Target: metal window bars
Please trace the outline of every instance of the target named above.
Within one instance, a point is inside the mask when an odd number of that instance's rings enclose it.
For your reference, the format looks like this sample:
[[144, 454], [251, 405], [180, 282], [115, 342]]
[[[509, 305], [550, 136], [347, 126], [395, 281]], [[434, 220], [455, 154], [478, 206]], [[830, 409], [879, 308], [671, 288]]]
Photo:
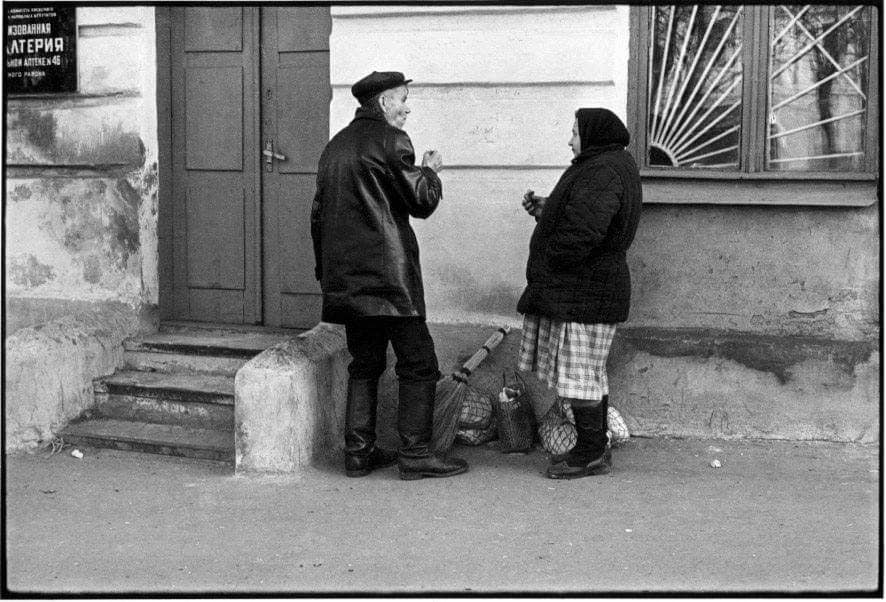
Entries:
[[[673, 166], [738, 167], [738, 141], [740, 134], [741, 85], [742, 81], [741, 57], [742, 47], [738, 27], [743, 11], [741, 6], [724, 10], [723, 6], [703, 7], [695, 5], [684, 22], [677, 18], [678, 7], [652, 7], [653, 34], [650, 38], [650, 55], [648, 97], [649, 117], [648, 146], [657, 152], [658, 160], [652, 162]], [[701, 164], [697, 162], [730, 153], [729, 161], [715, 164]], [[656, 31], [660, 14], [668, 10], [666, 32]], [[715, 143], [721, 143], [720, 147], [700, 153]], [[724, 50], [728, 47], [734, 50], [724, 59]], [[711, 39], [719, 25], [719, 39]], [[657, 52], [658, 45], [663, 42], [663, 51]], [[725, 124], [719, 129], [714, 128], [725, 120]], [[713, 102], [707, 101], [719, 91]], [[655, 89], [655, 103], [651, 97]], [[699, 15], [700, 10], [709, 12]]]
[[[773, 169], [813, 169], [840, 170], [851, 169], [857, 165], [850, 160], [864, 160], [864, 132], [868, 98], [860, 81], [871, 57], [866, 52], [868, 40], [854, 26], [864, 21], [863, 6], [845, 7], [801, 6], [780, 5], [774, 8], [776, 20], [786, 18], [786, 23], [770, 41], [769, 125], [767, 136], [767, 166]], [[823, 13], [844, 10], [843, 15]], [[782, 122], [791, 126], [782, 127]], [[790, 74], [789, 82], [784, 80]]]
[[[758, 78], [750, 55], [763, 52], [770, 69], [757, 106], [750, 118], [767, 116], [765, 168], [774, 169], [807, 169], [846, 170], [864, 160], [865, 118], [867, 111], [866, 76], [870, 61], [868, 50], [869, 13], [862, 12], [865, 6], [846, 7], [817, 5], [760, 7], [687, 5], [651, 6], [647, 98], [647, 147], [650, 165], [663, 166], [737, 170], [741, 164], [742, 128], [745, 94], [744, 70], [749, 67], [748, 77]], [[770, 23], [771, 30], [766, 48], [749, 52], [746, 64], [742, 41], [753, 21], [743, 24], [743, 17], [751, 11], [772, 11], [758, 23]]]

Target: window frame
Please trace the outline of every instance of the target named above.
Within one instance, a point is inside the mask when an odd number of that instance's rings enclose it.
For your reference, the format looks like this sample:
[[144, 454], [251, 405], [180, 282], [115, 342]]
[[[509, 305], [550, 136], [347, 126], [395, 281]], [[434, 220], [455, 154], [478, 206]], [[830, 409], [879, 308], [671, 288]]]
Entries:
[[[821, 181], [870, 182], [879, 180], [879, 133], [880, 129], [879, 108], [879, 20], [878, 7], [866, 4], [866, 10], [870, 10], [869, 87], [867, 94], [864, 171], [850, 172], [792, 171], [765, 171], [765, 152], [768, 79], [754, 76], [760, 73], [768, 73], [770, 5], [744, 5], [745, 14], [742, 23], [743, 48], [751, 50], [744, 55], [745, 73], [742, 83], [743, 102], [740, 165], [739, 170], [693, 169], [647, 165], [647, 104], [650, 28], [652, 5], [630, 6], [630, 50], [628, 70], [628, 82], [637, 82], [636, 86], [629, 85], [627, 93], [628, 114], [633, 125], [629, 149], [638, 160], [641, 176], [649, 178], [706, 180], [795, 181]], [[835, 199], [834, 204], [848, 204]]]

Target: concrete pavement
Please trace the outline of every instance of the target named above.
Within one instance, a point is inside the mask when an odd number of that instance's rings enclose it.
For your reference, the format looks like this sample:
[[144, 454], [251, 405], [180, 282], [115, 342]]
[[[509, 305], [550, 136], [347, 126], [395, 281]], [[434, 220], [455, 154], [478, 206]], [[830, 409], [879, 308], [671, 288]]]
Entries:
[[358, 480], [345, 478], [337, 463], [312, 467], [302, 477], [234, 476], [229, 465], [111, 450], [83, 449], [83, 460], [64, 452], [50, 457], [38, 454], [6, 457], [6, 586], [24, 594], [85, 593], [325, 593], [530, 593], [821, 592], [860, 593], [878, 588], [880, 475], [879, 446], [803, 442], [634, 438], [615, 450], [613, 475], [569, 481], [544, 479], [545, 453], [506, 457], [491, 446], [456, 450], [471, 462], [471, 472], [450, 479], [401, 482], [392, 467]]

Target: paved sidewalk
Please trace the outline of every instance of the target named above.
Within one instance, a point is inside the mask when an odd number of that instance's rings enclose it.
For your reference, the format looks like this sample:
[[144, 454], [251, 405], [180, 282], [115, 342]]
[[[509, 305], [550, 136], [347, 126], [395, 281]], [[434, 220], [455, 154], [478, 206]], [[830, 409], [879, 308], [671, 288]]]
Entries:
[[[524, 456], [504, 456], [492, 448], [456, 448], [473, 463], [470, 473], [449, 479], [403, 482], [392, 467], [358, 480], [345, 478], [337, 465], [312, 468], [304, 477], [233, 477], [230, 467], [214, 463], [87, 448], [81, 461], [65, 453], [6, 457], [7, 587], [23, 593], [149, 593], [198, 592], [208, 595], [229, 592], [319, 593], [490, 592], [500, 593], [616, 592], [857, 592], [878, 588], [880, 475], [879, 447], [818, 443], [633, 439], [614, 451], [614, 475], [556, 482], [542, 477], [547, 457], [540, 451]], [[722, 468], [710, 467], [719, 458]]]

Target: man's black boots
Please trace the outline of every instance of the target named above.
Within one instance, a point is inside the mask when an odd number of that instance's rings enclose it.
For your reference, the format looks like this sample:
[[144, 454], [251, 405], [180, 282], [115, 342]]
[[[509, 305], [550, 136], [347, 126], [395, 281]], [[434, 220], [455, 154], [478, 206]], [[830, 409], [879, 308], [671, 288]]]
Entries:
[[404, 480], [413, 480], [429, 477], [448, 477], [468, 471], [468, 463], [464, 460], [434, 453], [431, 447], [434, 405], [436, 389], [436, 382], [429, 382], [401, 382], [399, 386], [398, 429], [402, 444], [399, 453], [399, 466], [400, 478]]
[[376, 436], [376, 420], [378, 383], [377, 379], [349, 379], [348, 384], [348, 392], [346, 409], [345, 448], [345, 465], [347, 477], [364, 477], [373, 470], [394, 464], [398, 458], [395, 453], [375, 446]]
[[570, 401], [575, 419], [577, 438], [576, 444], [561, 461], [552, 464], [547, 470], [547, 477], [554, 479], [568, 479], [607, 474], [611, 471], [611, 451], [608, 445], [607, 428], [608, 395], [601, 401], [594, 401], [571, 399]]

